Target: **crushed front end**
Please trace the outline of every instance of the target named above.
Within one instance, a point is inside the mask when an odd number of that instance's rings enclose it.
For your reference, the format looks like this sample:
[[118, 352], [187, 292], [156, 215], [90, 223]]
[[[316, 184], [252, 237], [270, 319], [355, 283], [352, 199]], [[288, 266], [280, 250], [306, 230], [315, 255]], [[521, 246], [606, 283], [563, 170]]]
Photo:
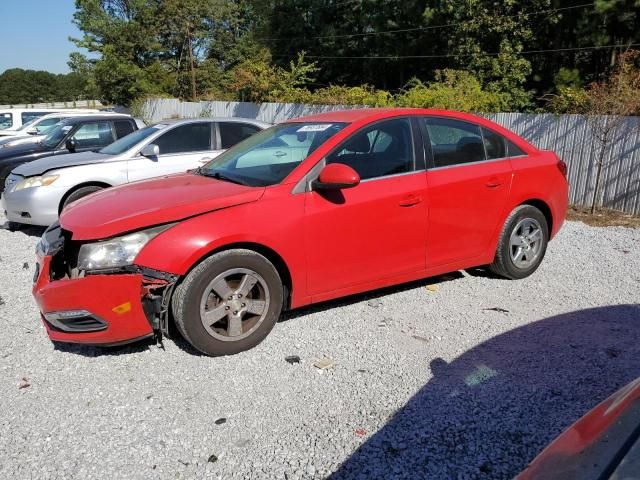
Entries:
[[78, 270], [78, 255], [83, 242], [74, 241], [70, 232], [63, 230], [57, 222], [47, 229], [37, 247], [37, 264], [34, 279], [33, 294], [39, 307], [42, 320], [52, 341], [101, 345], [114, 345], [127, 343], [155, 335], [160, 338], [162, 330], [167, 331], [169, 301], [178, 276], [132, 265], [95, 272]]

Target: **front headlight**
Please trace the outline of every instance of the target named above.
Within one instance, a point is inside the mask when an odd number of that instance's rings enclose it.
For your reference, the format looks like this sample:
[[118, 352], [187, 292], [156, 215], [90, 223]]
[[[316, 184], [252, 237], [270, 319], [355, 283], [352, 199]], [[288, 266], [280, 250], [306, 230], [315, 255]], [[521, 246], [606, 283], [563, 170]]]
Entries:
[[57, 175], [50, 175], [46, 176], [38, 176], [26, 178], [15, 185], [13, 191], [16, 191], [28, 188], [44, 186], [47, 186], [51, 184], [60, 177]]
[[80, 247], [78, 261], [78, 270], [98, 270], [116, 268], [131, 265], [138, 254], [145, 245], [157, 235], [174, 225], [175, 223], [160, 226], [132, 233], [119, 237], [94, 243], [85, 244]]

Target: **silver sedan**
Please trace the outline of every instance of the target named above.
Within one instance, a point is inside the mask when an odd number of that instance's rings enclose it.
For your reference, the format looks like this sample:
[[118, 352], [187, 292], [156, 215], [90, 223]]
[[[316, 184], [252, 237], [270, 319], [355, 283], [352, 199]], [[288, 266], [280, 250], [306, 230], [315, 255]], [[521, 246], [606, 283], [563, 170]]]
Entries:
[[236, 118], [205, 118], [163, 122], [132, 133], [97, 152], [86, 152], [48, 157], [18, 166], [7, 178], [1, 204], [9, 222], [45, 226], [54, 223], [65, 206], [85, 196], [102, 189], [135, 181], [164, 175], [183, 172], [203, 165], [226, 149], [260, 130], [267, 128], [269, 124], [255, 120]]

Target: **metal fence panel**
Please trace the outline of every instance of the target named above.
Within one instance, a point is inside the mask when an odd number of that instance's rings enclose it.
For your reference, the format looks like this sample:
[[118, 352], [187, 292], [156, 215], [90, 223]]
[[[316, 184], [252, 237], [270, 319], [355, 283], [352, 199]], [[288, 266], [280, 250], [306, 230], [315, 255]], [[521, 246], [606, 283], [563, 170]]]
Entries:
[[[515, 113], [498, 113], [485, 116], [521, 136], [538, 148], [552, 150], [569, 166], [570, 200], [573, 205], [589, 206], [593, 198], [596, 168], [594, 159], [597, 146], [592, 138], [590, 126], [584, 117], [576, 115], [533, 114]], [[363, 107], [331, 105], [314, 105], [279, 103], [262, 103], [213, 101], [209, 102], [184, 102], [174, 99], [149, 100], [144, 107], [144, 119], [153, 123], [169, 118], [218, 117], [239, 117], [256, 119], [271, 123], [277, 123], [293, 118], [322, 112]], [[602, 206], [640, 215], [640, 117], [627, 117], [621, 127], [623, 134], [618, 140], [608, 147], [607, 160], [603, 169], [600, 193]]]

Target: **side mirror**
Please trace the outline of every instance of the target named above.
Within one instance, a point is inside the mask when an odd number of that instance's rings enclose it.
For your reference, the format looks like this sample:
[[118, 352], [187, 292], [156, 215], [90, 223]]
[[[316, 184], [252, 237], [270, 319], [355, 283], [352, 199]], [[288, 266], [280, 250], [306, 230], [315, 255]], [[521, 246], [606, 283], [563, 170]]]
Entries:
[[32, 127], [27, 130], [26, 133], [30, 135], [38, 135], [39, 133], [37, 128], [36, 127]]
[[145, 157], [150, 158], [159, 156], [160, 152], [160, 151], [159, 147], [155, 144], [152, 143], [148, 144], [141, 150], [140, 154]]
[[350, 188], [357, 186], [360, 182], [360, 177], [354, 169], [344, 164], [338, 163], [333, 163], [325, 166], [320, 173], [319, 178], [312, 183], [312, 188], [315, 190], [328, 190]]
[[75, 153], [77, 147], [77, 143], [75, 138], [72, 137], [67, 140], [66, 139], [65, 145], [66, 149], [71, 153]]

